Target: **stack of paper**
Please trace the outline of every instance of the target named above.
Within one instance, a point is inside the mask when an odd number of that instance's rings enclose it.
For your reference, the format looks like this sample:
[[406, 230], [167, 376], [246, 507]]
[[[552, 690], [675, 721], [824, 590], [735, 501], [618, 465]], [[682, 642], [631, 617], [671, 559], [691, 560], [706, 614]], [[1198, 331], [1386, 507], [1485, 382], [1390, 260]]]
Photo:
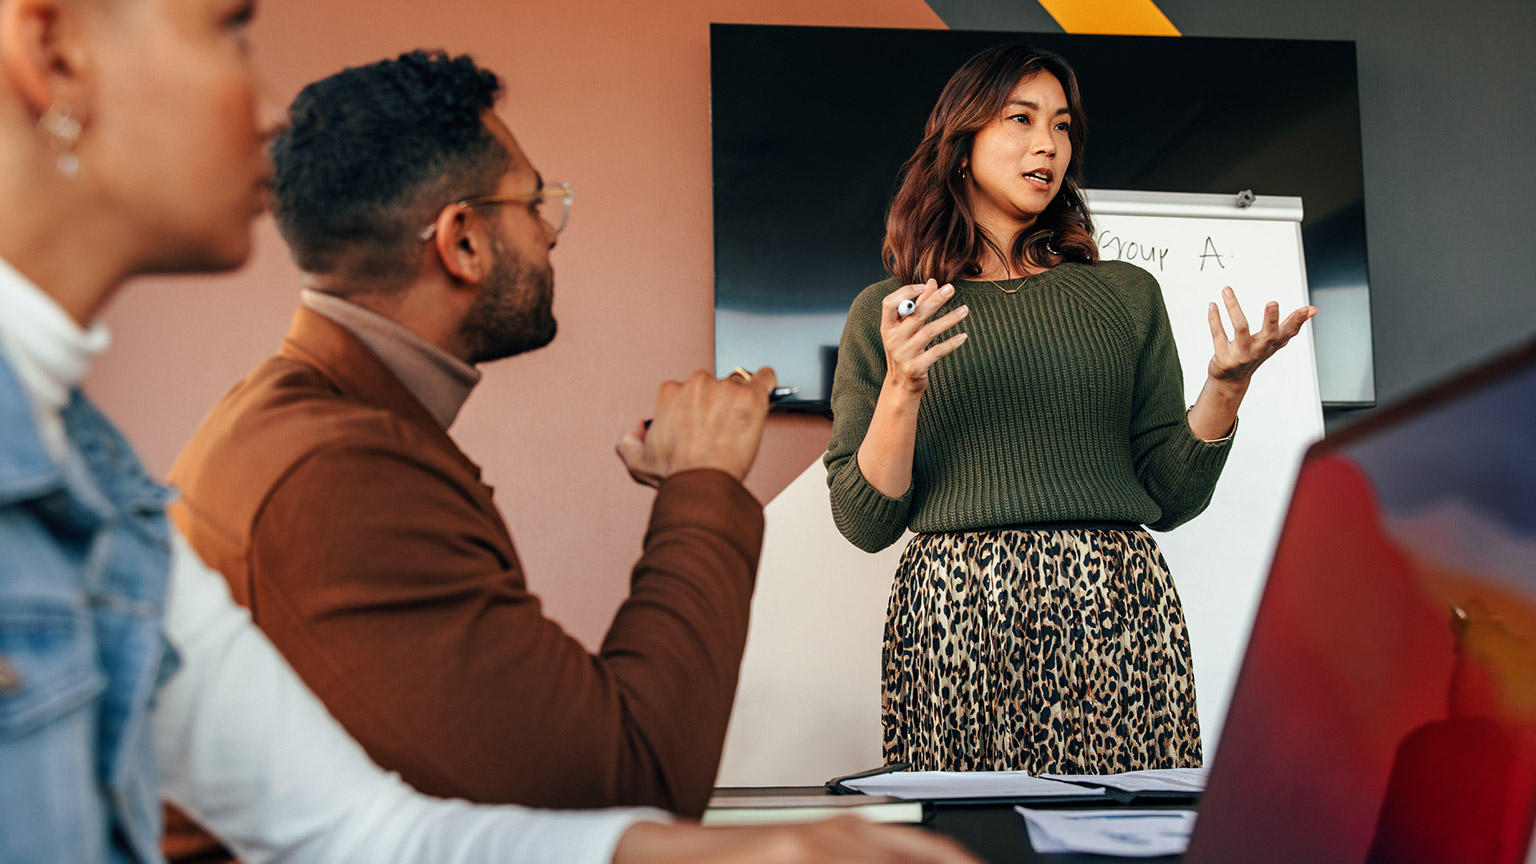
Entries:
[[1152, 769], [1105, 775], [1079, 775], [1045, 774], [1040, 776], [1066, 782], [1105, 787], [1130, 793], [1177, 794], [1197, 795], [1204, 791], [1208, 776], [1208, 768], [1178, 768], [1174, 769]]
[[841, 780], [841, 786], [861, 792], [914, 800], [1059, 799], [1091, 798], [1105, 795], [1103, 789], [1086, 787], [1030, 775], [1022, 771], [988, 771], [984, 772], [891, 772]]
[[1031, 844], [1037, 853], [1086, 853], [1126, 857], [1148, 857], [1184, 854], [1195, 826], [1196, 812], [1184, 810], [1041, 810], [1018, 807], [1026, 822]]

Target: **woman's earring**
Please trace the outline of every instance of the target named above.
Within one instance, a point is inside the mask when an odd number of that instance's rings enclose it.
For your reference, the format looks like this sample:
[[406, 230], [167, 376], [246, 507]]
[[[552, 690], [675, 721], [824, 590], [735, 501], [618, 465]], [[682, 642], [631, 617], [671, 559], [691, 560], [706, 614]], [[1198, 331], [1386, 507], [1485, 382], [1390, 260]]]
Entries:
[[964, 164], [957, 169], [957, 174], [962, 180], [966, 178], [966, 170]]
[[74, 152], [79, 140], [82, 129], [80, 122], [72, 117], [67, 108], [61, 108], [56, 102], [38, 119], [38, 126], [52, 148], [57, 153], [56, 168], [62, 176], [73, 179], [78, 176], [80, 168], [79, 156]]

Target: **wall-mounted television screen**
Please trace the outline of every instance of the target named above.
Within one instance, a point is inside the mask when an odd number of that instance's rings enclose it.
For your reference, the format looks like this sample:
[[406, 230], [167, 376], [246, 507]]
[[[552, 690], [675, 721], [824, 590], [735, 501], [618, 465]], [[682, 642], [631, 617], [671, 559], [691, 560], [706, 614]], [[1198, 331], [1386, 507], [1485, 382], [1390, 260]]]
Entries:
[[1088, 127], [1084, 166], [1089, 189], [1295, 196], [1303, 199], [1302, 238], [1310, 297], [1321, 313], [1313, 323], [1323, 404], [1366, 407], [1374, 402], [1358, 87], [1354, 42], [1340, 41], [1147, 37], [713, 24], [711, 58], [717, 368], [774, 366], [782, 383], [799, 389], [781, 408], [825, 411], [844, 317], [858, 291], [886, 277], [880, 258], [885, 213], [902, 165], [917, 145], [929, 111], [949, 76], [970, 56], [997, 43], [1022, 42], [1065, 55], [1079, 76]]

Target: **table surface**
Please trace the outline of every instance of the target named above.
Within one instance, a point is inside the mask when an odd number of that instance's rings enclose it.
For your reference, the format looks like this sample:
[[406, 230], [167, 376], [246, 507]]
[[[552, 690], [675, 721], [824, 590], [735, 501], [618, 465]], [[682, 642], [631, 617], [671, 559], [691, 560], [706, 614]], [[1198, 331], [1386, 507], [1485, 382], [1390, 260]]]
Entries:
[[[1102, 864], [1114, 860], [1147, 864], [1172, 864], [1181, 860], [1179, 856], [1113, 859], [1102, 856], [1082, 854], [1040, 854], [1033, 850], [1023, 818], [1015, 811], [1012, 803], [951, 805], [930, 803], [926, 809], [930, 814], [923, 827], [956, 839], [987, 864], [1090, 864]], [[1130, 806], [1140, 809], [1198, 809], [1198, 800], [1186, 798], [1137, 799], [1130, 805], [1119, 805], [1098, 799], [1088, 802], [1078, 802], [1028, 805], [1044, 809], [1078, 809], [1111, 806]], [[750, 789], [753, 795], [805, 795], [828, 794], [823, 787], [767, 787]], [[738, 793], [749, 791], [740, 788], [730, 790]]]

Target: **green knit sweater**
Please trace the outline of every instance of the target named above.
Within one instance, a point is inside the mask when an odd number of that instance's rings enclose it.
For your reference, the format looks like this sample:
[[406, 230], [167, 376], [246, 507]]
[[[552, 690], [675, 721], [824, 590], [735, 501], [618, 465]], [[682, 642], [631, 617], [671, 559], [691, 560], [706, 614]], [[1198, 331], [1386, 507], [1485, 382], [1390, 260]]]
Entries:
[[907, 527], [922, 533], [1061, 521], [1102, 520], [1140, 523], [1166, 531], [1198, 515], [1209, 502], [1231, 444], [1206, 443], [1188, 429], [1181, 371], [1160, 288], [1149, 272], [1118, 260], [1097, 265], [1063, 264], [1027, 280], [1015, 294], [1004, 293], [992, 282], [957, 280], [949, 309], [968, 304], [971, 314], [944, 337], [966, 331], [968, 342], [933, 366], [919, 409], [912, 485], [901, 498], [886, 497], [864, 479], [855, 457], [870, 422], [887, 368], [879, 328], [882, 299], [900, 285], [894, 278], [868, 287], [854, 300], [843, 332], [832, 391], [833, 436], [825, 457], [834, 518], [843, 535], [860, 548], [874, 552], [895, 542]]

